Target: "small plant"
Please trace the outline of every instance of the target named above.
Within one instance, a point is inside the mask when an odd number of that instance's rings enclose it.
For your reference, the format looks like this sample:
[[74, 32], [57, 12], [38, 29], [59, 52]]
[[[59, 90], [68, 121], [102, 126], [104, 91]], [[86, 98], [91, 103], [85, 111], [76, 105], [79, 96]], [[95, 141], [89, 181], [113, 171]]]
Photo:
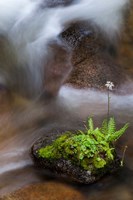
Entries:
[[[113, 87], [115, 87], [114, 83], [110, 81], [107, 81], [105, 85], [107, 87], [108, 93], [108, 107], [107, 118], [109, 122], [110, 114], [110, 99], [111, 101], [110, 92], [111, 91], [113, 90]], [[121, 162], [121, 166], [123, 166], [125, 156], [126, 150], [126, 149], [129, 147], [125, 146], [122, 158]]]
[[114, 118], [110, 118], [108, 122], [108, 120], [104, 120], [102, 124], [101, 128], [94, 128], [93, 118], [89, 118], [87, 122], [86, 128], [84, 131], [80, 130], [79, 129], [75, 135], [71, 132], [67, 132], [65, 133], [61, 136], [56, 139], [52, 144], [38, 150], [38, 156], [43, 158], [50, 159], [59, 159], [63, 158], [67, 160], [69, 160], [74, 164], [79, 166], [86, 170], [90, 170], [92, 173], [96, 173], [97, 169], [103, 168], [108, 165], [114, 160], [116, 155], [115, 150], [113, 144], [116, 140], [118, 140], [120, 136], [124, 134], [129, 125], [125, 124], [120, 130], [116, 130], [116, 124]]

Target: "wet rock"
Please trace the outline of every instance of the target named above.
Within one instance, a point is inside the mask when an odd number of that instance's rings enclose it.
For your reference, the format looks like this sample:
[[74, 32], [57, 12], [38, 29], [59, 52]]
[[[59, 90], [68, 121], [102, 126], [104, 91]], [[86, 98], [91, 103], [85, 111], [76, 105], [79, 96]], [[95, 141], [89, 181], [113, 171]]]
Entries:
[[40, 183], [31, 185], [25, 188], [19, 190], [11, 194], [0, 199], [1, 200], [62, 200], [60, 199], [65, 200], [84, 200], [84, 196], [79, 192], [75, 189], [71, 187], [66, 185], [66, 184], [55, 182], [43, 182], [45, 183]]
[[93, 196], [91, 197], [88, 195], [89, 200], [112, 200], [114, 199], [117, 200], [115, 199], [120, 200], [132, 200], [132, 195], [131, 191], [126, 187], [128, 186], [118, 186], [114, 185], [116, 186], [110, 188], [106, 190], [102, 190], [93, 194]]
[[127, 72], [129, 76], [133, 77], [133, 0], [130, 0], [130, 7], [127, 14], [126, 19], [126, 24], [125, 28], [121, 37], [121, 41], [119, 46], [118, 57], [119, 63], [124, 67]]
[[37, 151], [41, 148], [51, 144], [55, 139], [58, 136], [52, 136], [51, 138], [46, 136], [46, 137], [40, 139], [32, 146], [31, 153], [32, 158], [36, 166], [43, 170], [44, 169], [49, 170], [54, 174], [52, 175], [57, 174], [57, 176], [62, 177], [71, 181], [77, 182], [79, 183], [88, 184], [96, 182], [98, 180], [106, 174], [115, 172], [120, 166], [120, 161], [118, 157], [115, 158], [114, 161], [105, 167], [98, 170], [95, 174], [90, 171], [85, 170], [82, 168], [74, 164], [69, 160], [63, 159], [65, 158], [55, 159], [48, 159], [39, 157]]
[[[125, 16], [126, 26], [125, 30], [124, 30], [120, 40], [116, 41], [115, 39], [109, 40], [97, 27], [93, 28], [91, 24], [87, 22], [80, 22], [69, 25], [67, 29], [61, 34], [61, 38], [72, 50], [72, 58], [73, 70], [69, 78], [66, 83], [75, 87], [76, 88], [88, 88], [105, 89], [104, 84], [109, 80], [115, 83], [115, 87], [120, 86], [127, 81], [127, 75], [133, 76], [133, 72], [132, 68], [133, 62], [133, 33], [132, 25], [133, 23], [133, 10], [131, 5], [131, 9], [127, 12], [131, 14]], [[49, 6], [47, 7], [67, 6], [74, 2], [71, 0], [48, 0], [44, 2]]]
[[85, 22], [80, 22], [82, 23], [76, 23], [71, 25], [62, 35], [63, 40], [72, 48], [72, 58], [73, 70], [68, 80], [67, 79], [67, 83], [77, 88], [88, 88], [105, 89], [104, 85], [105, 85], [106, 81], [110, 80], [113, 81], [116, 86], [120, 86], [126, 79], [126, 77], [124, 73], [123, 68], [117, 61], [116, 52], [117, 52], [116, 47], [115, 41], [110, 42], [107, 38], [102, 35], [98, 29], [94, 30], [91, 26], [91, 25]]

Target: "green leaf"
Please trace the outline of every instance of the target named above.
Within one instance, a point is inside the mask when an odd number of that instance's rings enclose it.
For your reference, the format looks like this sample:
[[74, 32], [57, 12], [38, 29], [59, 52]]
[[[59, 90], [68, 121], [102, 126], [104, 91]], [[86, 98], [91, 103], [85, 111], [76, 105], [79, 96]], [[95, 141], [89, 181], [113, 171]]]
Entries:
[[105, 135], [103, 134], [102, 133], [99, 128], [96, 128], [93, 132], [98, 143], [99, 143], [104, 140], [105, 140]]
[[94, 128], [93, 119], [89, 117], [88, 122], [88, 127], [85, 131], [81, 130], [77, 131], [77, 133], [69, 132], [64, 133], [49, 145], [43, 148], [42, 148], [37, 152], [39, 157], [42, 157], [48, 159], [57, 159], [62, 158], [70, 160], [76, 165], [81, 167], [87, 170], [91, 170], [93, 172], [98, 169], [101, 168], [105, 167], [105, 165], [110, 163], [115, 157], [114, 158], [115, 151], [113, 147], [112, 149], [112, 142], [117, 140], [126, 130], [128, 128], [129, 124], [127, 124], [120, 129], [121, 130], [116, 131], [116, 127], [114, 118], [110, 118], [109, 123], [106, 118], [102, 124], [102, 128]]
[[125, 127], [123, 127], [119, 130], [114, 133], [114, 134], [109, 136], [108, 141], [110, 142], [118, 140], [125, 132], [129, 126], [129, 123], [128, 123], [123, 126]]
[[90, 132], [93, 132], [94, 128], [94, 125], [93, 120], [94, 119], [90, 118], [88, 120], [88, 127], [90, 130]]
[[113, 160], [114, 159], [113, 152], [114, 149], [112, 147], [111, 149], [107, 149], [106, 154], [106, 155], [108, 159], [109, 160]]
[[78, 130], [79, 133], [83, 135], [85, 134], [84, 131]]
[[79, 154], [79, 159], [82, 160], [83, 160], [84, 156], [84, 154], [82, 153]]
[[108, 132], [108, 123], [107, 119], [105, 119], [102, 124], [102, 125], [101, 129], [100, 129], [102, 133], [106, 135]]
[[114, 118], [110, 118], [109, 122], [108, 123], [108, 135], [110, 135], [114, 134], [116, 130], [116, 126]]
[[103, 168], [106, 164], [106, 162], [103, 158], [97, 157], [94, 159], [94, 166], [97, 168]]

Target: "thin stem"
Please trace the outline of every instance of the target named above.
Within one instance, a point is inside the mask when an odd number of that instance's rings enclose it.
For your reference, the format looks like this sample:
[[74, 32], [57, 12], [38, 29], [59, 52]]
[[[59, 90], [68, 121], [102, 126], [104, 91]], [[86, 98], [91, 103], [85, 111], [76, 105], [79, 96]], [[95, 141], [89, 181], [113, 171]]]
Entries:
[[123, 167], [125, 155], [126, 151], [128, 147], [129, 146], [125, 146], [124, 149], [122, 158], [121, 163], [121, 167]]
[[108, 106], [107, 119], [109, 122], [110, 114], [110, 92], [108, 87]]

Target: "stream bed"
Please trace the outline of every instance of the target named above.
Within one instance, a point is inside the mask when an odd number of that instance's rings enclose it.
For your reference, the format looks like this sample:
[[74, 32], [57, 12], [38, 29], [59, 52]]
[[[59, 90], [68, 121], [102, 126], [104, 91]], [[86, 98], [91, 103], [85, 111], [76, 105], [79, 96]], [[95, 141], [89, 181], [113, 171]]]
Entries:
[[[46, 184], [51, 182], [55, 184], [61, 183], [67, 187], [72, 188], [77, 191], [83, 195], [83, 199], [88, 200], [102, 200], [106, 199], [111, 200], [133, 200], [133, 132], [133, 94], [120, 96], [112, 94], [111, 99], [111, 113], [115, 118], [117, 122], [118, 127], [120, 127], [127, 122], [129, 122], [130, 126], [126, 133], [119, 140], [116, 145], [118, 154], [122, 155], [125, 145], [129, 146], [128, 147], [125, 157], [125, 163], [124, 167], [114, 174], [105, 177], [96, 183], [91, 185], [85, 185], [72, 183], [68, 180], [63, 180], [52, 176], [50, 173], [46, 172], [41, 173], [40, 170], [36, 169], [33, 164], [29, 154], [31, 146], [38, 138], [52, 130], [56, 130], [60, 123], [64, 128], [66, 124], [66, 118], [61, 122], [51, 122], [44, 126], [40, 122], [38, 126], [32, 126], [28, 129], [19, 125], [15, 121], [14, 112], [10, 111], [1, 114], [0, 139], [0, 197], [7, 195], [18, 190], [19, 189], [24, 188], [32, 184], [41, 183]], [[74, 108], [75, 103], [72, 108], [79, 111], [77, 112], [81, 113], [82, 118], [86, 118], [86, 109], [83, 109], [83, 104], [89, 110], [88, 115], [94, 112], [94, 122], [96, 118], [96, 125], [100, 124], [102, 119], [106, 117], [107, 103], [107, 97], [105, 93], [101, 93], [96, 91], [89, 91], [82, 94], [82, 97], [87, 94], [89, 94], [88, 100], [88, 104], [83, 101], [82, 104], [77, 103], [76, 107]], [[76, 118], [73, 124], [71, 120], [75, 117], [71, 115], [72, 119], [70, 117], [67, 122], [68, 127], [72, 128], [72, 123], [75, 129], [80, 126], [79, 122]], [[77, 94], [80, 96], [78, 89], [73, 95], [73, 99], [77, 98]], [[62, 91], [60, 95], [65, 97], [66, 92]], [[23, 122], [24, 119], [21, 118]]]

